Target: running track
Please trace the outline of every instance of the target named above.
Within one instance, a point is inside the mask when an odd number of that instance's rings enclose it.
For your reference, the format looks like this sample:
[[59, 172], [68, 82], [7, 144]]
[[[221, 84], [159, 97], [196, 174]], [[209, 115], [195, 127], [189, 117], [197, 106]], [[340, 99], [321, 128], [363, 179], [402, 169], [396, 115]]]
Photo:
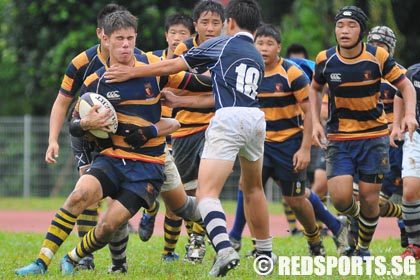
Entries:
[[[0, 211], [0, 231], [7, 232], [30, 232], [45, 233], [55, 212], [49, 211]], [[399, 231], [396, 219], [394, 218], [380, 218], [378, 226], [375, 232], [374, 239], [377, 238], [384, 239], [392, 237], [399, 237]], [[289, 235], [287, 222], [284, 215], [270, 215], [270, 231], [273, 236], [285, 236]], [[163, 213], [159, 213], [156, 220], [155, 235], [163, 235], [163, 223], [164, 215]], [[130, 223], [137, 228], [138, 223], [141, 216], [139, 213], [131, 219]], [[228, 230], [232, 227], [234, 216], [232, 215], [227, 215]], [[246, 226], [244, 233], [245, 236], [250, 236], [249, 231]], [[185, 230], [183, 226], [183, 234], [186, 235]]]

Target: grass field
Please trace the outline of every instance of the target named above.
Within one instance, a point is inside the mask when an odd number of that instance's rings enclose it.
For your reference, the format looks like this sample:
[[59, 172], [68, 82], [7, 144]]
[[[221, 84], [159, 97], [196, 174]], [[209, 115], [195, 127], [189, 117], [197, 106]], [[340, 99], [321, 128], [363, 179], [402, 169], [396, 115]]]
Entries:
[[[105, 248], [95, 253], [96, 270], [92, 271], [82, 271], [73, 276], [76, 279], [205, 279], [213, 261], [214, 252], [209, 245], [203, 265], [186, 264], [182, 261], [167, 263], [160, 262], [160, 258], [163, 247], [163, 236], [154, 236], [150, 241], [145, 243], [140, 241], [137, 235], [133, 234], [130, 238], [127, 252], [129, 271], [126, 275], [108, 275], [106, 271], [110, 261], [108, 249]], [[17, 268], [28, 264], [36, 258], [45, 234], [23, 233], [6, 233], [0, 231], [0, 279], [19, 279], [14, 274], [13, 270]], [[326, 276], [278, 276], [278, 265], [271, 276], [265, 277], [258, 276], [253, 270], [253, 260], [243, 257], [251, 248], [251, 241], [246, 237], [243, 241], [243, 247], [240, 252], [241, 258], [241, 263], [239, 267], [227, 275], [226, 279], [320, 279]], [[0, 201], [0, 209], [14, 210], [26, 210], [30, 209], [45, 210], [53, 210], [63, 202], [63, 198], [55, 199], [31, 199], [22, 201], [21, 199], [2, 199]], [[306, 242], [303, 237], [283, 237], [274, 239], [274, 252], [281, 256], [304, 256], [308, 254]], [[62, 277], [58, 267], [58, 263], [62, 256], [76, 245], [78, 240], [75, 234], [72, 234], [59, 250], [46, 275], [29, 277], [29, 279], [58, 279]], [[389, 239], [387, 240], [374, 240], [371, 249], [372, 255], [382, 255], [388, 260], [402, 252], [398, 239]], [[326, 277], [333, 279], [417, 279], [420, 272], [420, 264], [416, 263], [417, 276], [340, 276], [337, 271], [333, 269], [333, 275]], [[324, 243], [328, 255], [335, 256], [335, 247], [331, 237], [324, 238]], [[175, 251], [183, 258], [186, 237], [182, 235]], [[229, 213], [233, 213], [235, 206], [235, 202], [228, 202], [223, 204]], [[277, 212], [281, 211], [278, 204], [269, 206], [275, 208]], [[391, 266], [387, 263], [387, 268], [391, 270]]]

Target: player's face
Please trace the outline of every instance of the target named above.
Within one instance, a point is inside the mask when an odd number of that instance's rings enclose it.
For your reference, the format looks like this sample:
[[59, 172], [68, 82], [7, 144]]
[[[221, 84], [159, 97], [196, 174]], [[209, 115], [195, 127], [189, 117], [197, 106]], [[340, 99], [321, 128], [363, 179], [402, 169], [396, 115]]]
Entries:
[[270, 65], [272, 66], [278, 62], [278, 53], [280, 52], [281, 48], [281, 44], [278, 43], [273, 37], [269, 36], [261, 36], [257, 37], [254, 44], [257, 49], [261, 54], [263, 58], [264, 62], [266, 66]]
[[388, 46], [385, 44], [381, 42], [373, 41], [375, 42], [371, 42], [370, 44], [376, 46], [384, 48], [388, 53], [389, 51]]
[[348, 48], [353, 46], [357, 43], [359, 36], [361, 30], [359, 25], [358, 22], [352, 19], [346, 18], [342, 18], [344, 19], [341, 19], [336, 22], [335, 31], [336, 38], [339, 46], [341, 47]]
[[181, 24], [171, 25], [167, 32], [165, 32], [166, 40], [168, 44], [168, 47], [173, 51], [175, 50], [179, 43], [183, 42], [191, 37], [191, 34], [189, 30], [185, 25]]
[[136, 37], [137, 35], [134, 28], [123, 28], [113, 32], [107, 40], [107, 45], [109, 49], [110, 55], [110, 61], [111, 65], [117, 63], [123, 64], [125, 65], [132, 66], [135, 46], [136, 42]]
[[219, 14], [214, 13], [210, 12], [203, 12], [200, 16], [196, 23], [195, 21], [194, 23], [195, 29], [199, 36], [200, 44], [205, 41], [211, 38], [216, 37], [221, 35], [223, 24], [222, 20]]

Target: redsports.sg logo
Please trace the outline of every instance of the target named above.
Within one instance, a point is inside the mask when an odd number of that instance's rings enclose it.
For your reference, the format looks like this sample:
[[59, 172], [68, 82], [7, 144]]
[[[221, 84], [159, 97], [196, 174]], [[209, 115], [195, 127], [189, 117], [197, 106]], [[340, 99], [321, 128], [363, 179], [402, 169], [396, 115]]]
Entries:
[[283, 276], [307, 276], [311, 275], [322, 276], [330, 276], [334, 275], [345, 276], [405, 276], [416, 275], [416, 260], [412, 257], [407, 257], [403, 259], [399, 256], [395, 256], [388, 260], [383, 256], [375, 256], [359, 257], [349, 257], [343, 256], [339, 257], [333, 256], [318, 256], [314, 257], [308, 256], [279, 256], [276, 264], [271, 258], [264, 255], [255, 258], [253, 267], [255, 272], [259, 275], [277, 274]]

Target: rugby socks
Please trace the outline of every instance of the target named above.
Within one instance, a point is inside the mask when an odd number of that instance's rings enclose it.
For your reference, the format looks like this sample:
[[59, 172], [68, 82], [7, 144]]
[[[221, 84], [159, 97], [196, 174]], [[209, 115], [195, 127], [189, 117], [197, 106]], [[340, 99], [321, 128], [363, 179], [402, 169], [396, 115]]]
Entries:
[[193, 232], [193, 226], [194, 222], [192, 221], [185, 221], [185, 226], [188, 236], [190, 236]]
[[296, 231], [297, 231], [297, 222], [295, 214], [291, 208], [283, 198], [282, 201], [282, 202], [286, 216], [287, 222], [288, 220], [289, 228], [290, 232], [292, 233]]
[[77, 225], [78, 235], [81, 240], [85, 234], [96, 226], [98, 219], [98, 207], [92, 207], [94, 208], [89, 208], [85, 210], [78, 216], [77, 221]]
[[[315, 193], [317, 195], [324, 206], [327, 207], [327, 197], [326, 195], [322, 195], [322, 197]], [[322, 232], [323, 228], [322, 230], [324, 223], [321, 221], [316, 217], [316, 221], [317, 225], [321, 230]]]
[[236, 209], [235, 218], [232, 230], [229, 232], [229, 236], [233, 238], [238, 241], [240, 241], [242, 236], [242, 235], [246, 222], [245, 214], [244, 209], [243, 192], [240, 190], [238, 190], [237, 203]]
[[69, 212], [62, 208], [61, 207], [55, 215], [48, 229], [46, 236], [42, 245], [41, 250], [38, 256], [37, 262], [43, 265], [45, 269], [49, 266], [53, 257], [61, 245], [66, 239], [73, 229], [76, 222], [77, 217], [73, 215]]
[[256, 247], [257, 255], [266, 255], [270, 257], [272, 257], [272, 244], [273, 238], [271, 237], [269, 238], [264, 240], [260, 240], [256, 239], [255, 242]]
[[147, 215], [151, 216], [155, 216], [157, 213], [158, 208], [157, 207], [157, 203], [155, 202], [154, 201], [152, 205], [149, 209], [145, 209], [145, 211], [144, 211]]
[[116, 266], [120, 266], [127, 262], [126, 259], [126, 250], [129, 239], [129, 233], [128, 222], [122, 225], [114, 234], [112, 239], [108, 245], [111, 256], [112, 262], [112, 264]]
[[192, 233], [197, 235], [204, 236], [206, 235], [206, 233], [203, 227], [199, 224], [194, 222], [193, 224], [193, 228]]
[[358, 244], [356, 248], [357, 249], [361, 248], [362, 249], [368, 249], [372, 239], [379, 219], [379, 214], [378, 216], [369, 218], [364, 216], [362, 212], [360, 212], [358, 222], [359, 227], [358, 236]]
[[330, 213], [326, 207], [321, 201], [317, 195], [312, 191], [310, 191], [310, 195], [308, 199], [311, 204], [313, 207], [315, 214], [316, 218], [323, 222], [332, 232], [335, 235], [340, 229], [341, 224], [340, 223], [337, 218]]
[[217, 253], [222, 249], [232, 247], [228, 237], [226, 226], [226, 217], [219, 199], [211, 198], [204, 198], [198, 202], [198, 207], [202, 217], [209, 237]]
[[342, 210], [343, 211], [338, 210], [341, 214], [356, 218], [357, 219], [359, 215], [360, 211], [360, 206], [359, 202], [355, 201], [354, 197], [353, 196], [351, 205], [346, 209]]
[[167, 255], [173, 253], [174, 253], [176, 245], [181, 233], [182, 221], [182, 219], [172, 219], [165, 215], [164, 222], [164, 246], [163, 255]]
[[403, 218], [402, 217], [402, 209], [401, 205], [396, 204], [388, 200], [388, 201], [385, 202], [387, 206], [387, 210], [385, 212], [382, 216], [383, 217], [396, 217], [399, 219]]
[[404, 221], [406, 233], [407, 233], [408, 237], [409, 244], [413, 244], [419, 246], [420, 246], [420, 239], [419, 235], [420, 229], [420, 200], [414, 201], [415, 202], [411, 202], [405, 201], [403, 198], [402, 207], [402, 214]]
[[84, 257], [106, 246], [108, 242], [102, 242], [98, 240], [95, 236], [95, 231], [96, 227], [95, 227], [87, 233], [79, 243], [73, 250], [68, 253], [68, 255], [70, 259], [77, 263]]
[[319, 228], [317, 227], [315, 231], [311, 233], [305, 231], [305, 228], [304, 230], [304, 234], [307, 240], [308, 244], [312, 244], [317, 243], [321, 241], [320, 232]]

